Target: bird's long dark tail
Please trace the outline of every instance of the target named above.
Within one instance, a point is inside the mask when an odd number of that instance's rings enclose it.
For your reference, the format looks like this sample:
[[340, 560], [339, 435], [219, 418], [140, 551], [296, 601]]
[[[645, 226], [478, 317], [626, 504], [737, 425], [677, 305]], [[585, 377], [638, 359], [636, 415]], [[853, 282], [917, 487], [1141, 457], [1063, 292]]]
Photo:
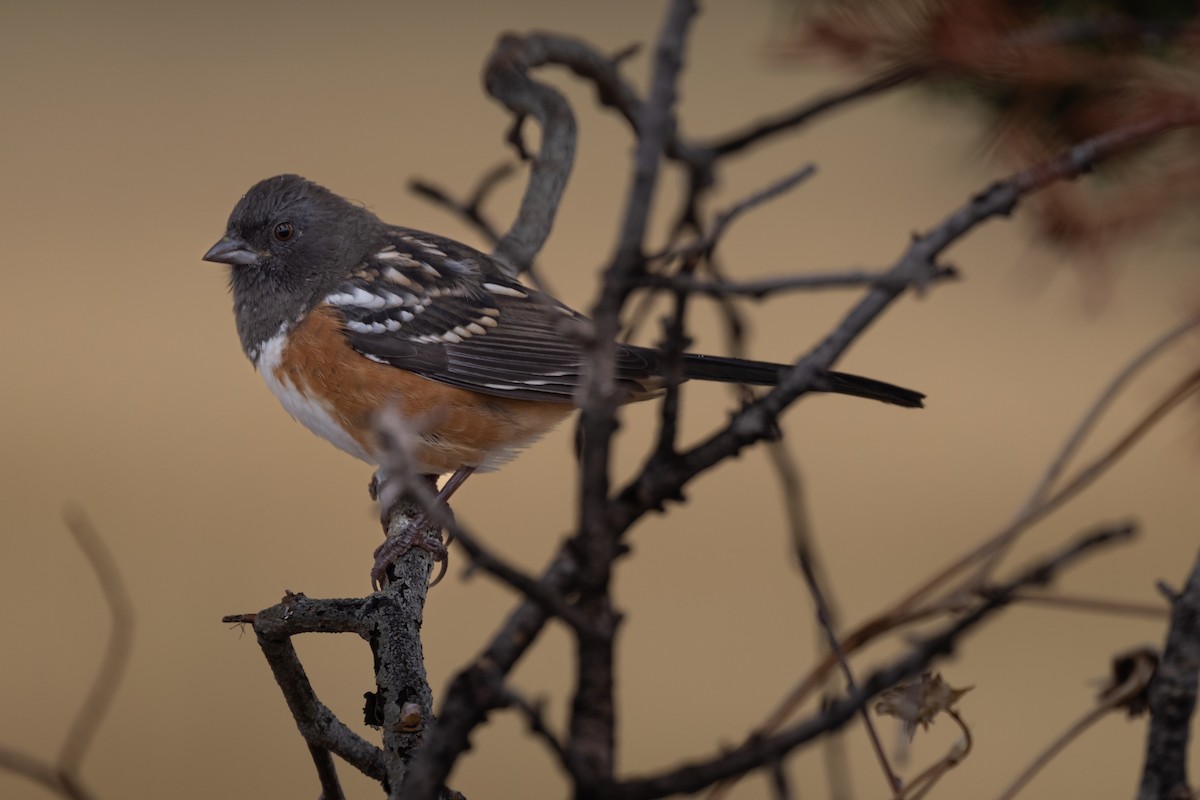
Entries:
[[[690, 379], [772, 386], [778, 384], [783, 373], [789, 369], [789, 365], [716, 356], [695, 354], [686, 354], [684, 362], [684, 376]], [[856, 375], [830, 371], [822, 375], [823, 391], [871, 399], [910, 408], [922, 408], [924, 394], [888, 383]]]

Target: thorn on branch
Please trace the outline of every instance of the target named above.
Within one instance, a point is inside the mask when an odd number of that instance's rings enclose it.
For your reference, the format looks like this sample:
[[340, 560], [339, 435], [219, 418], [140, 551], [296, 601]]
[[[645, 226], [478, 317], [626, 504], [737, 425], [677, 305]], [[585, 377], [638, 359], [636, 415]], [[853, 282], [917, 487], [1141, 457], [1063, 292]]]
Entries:
[[513, 147], [519, 159], [523, 162], [530, 161], [532, 157], [525, 144], [523, 133], [523, 126], [527, 115], [521, 114], [517, 114], [514, 118], [505, 135], [504, 139], [509, 145]]
[[1155, 588], [1169, 603], [1174, 604], [1177, 600], [1180, 593], [1164, 580], [1159, 580], [1155, 582]]
[[609, 63], [613, 69], [619, 68], [623, 63], [640, 52], [643, 46], [641, 42], [633, 42], [612, 54], [609, 58]]

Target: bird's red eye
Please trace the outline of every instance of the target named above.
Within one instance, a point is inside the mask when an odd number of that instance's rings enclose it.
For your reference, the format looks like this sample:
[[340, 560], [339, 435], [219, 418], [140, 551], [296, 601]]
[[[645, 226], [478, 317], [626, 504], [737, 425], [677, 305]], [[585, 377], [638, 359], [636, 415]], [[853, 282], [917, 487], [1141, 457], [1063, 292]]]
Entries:
[[282, 242], [286, 242], [294, 238], [296, 231], [294, 224], [290, 222], [283, 222], [276, 225], [273, 230], [273, 235], [276, 240]]

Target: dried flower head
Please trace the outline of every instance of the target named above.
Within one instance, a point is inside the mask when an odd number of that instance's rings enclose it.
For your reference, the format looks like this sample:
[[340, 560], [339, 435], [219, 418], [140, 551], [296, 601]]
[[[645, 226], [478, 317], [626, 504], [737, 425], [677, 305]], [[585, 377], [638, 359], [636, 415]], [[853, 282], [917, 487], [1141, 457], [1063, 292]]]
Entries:
[[948, 685], [938, 673], [926, 671], [918, 679], [897, 685], [883, 692], [875, 706], [876, 713], [897, 717], [902, 720], [905, 733], [911, 740], [919, 723], [926, 730], [939, 712], [950, 710], [965, 693], [971, 690], [973, 686], [957, 689]]

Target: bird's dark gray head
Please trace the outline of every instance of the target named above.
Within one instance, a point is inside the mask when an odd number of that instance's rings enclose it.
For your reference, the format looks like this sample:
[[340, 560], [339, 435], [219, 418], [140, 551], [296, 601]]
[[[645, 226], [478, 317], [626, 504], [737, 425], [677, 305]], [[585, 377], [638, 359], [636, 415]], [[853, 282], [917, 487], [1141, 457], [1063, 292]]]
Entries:
[[230, 215], [225, 236], [203, 256], [204, 260], [228, 264], [239, 337], [248, 355], [254, 360], [262, 343], [309, 310], [355, 270], [370, 253], [384, 245], [384, 224], [371, 212], [302, 177], [288, 173], [258, 182], [240, 199]]

